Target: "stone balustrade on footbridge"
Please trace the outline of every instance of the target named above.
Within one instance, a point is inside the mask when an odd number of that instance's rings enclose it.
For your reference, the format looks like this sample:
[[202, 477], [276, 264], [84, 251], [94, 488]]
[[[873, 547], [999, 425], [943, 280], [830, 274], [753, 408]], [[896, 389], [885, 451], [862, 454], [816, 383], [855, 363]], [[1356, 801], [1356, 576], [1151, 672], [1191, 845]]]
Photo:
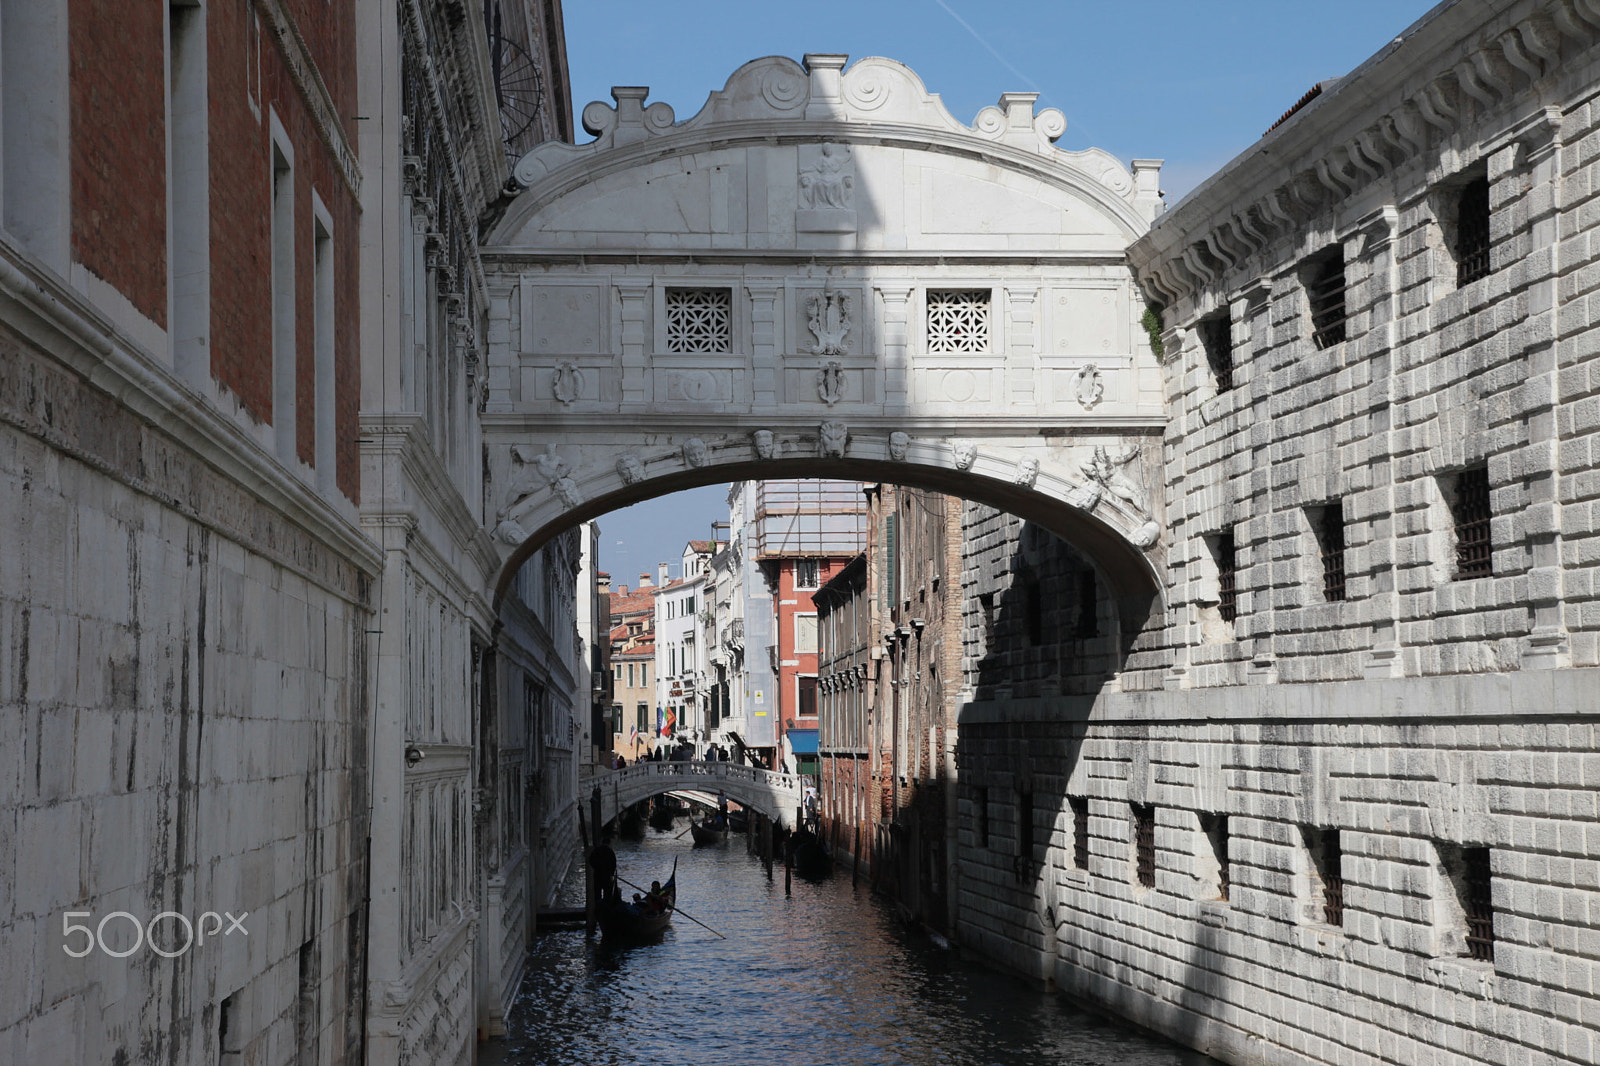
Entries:
[[803, 802], [804, 777], [727, 762], [643, 762], [618, 770], [603, 770], [579, 780], [579, 797], [586, 809], [596, 789], [600, 793], [600, 824], [610, 824], [620, 812], [638, 802], [664, 793], [699, 792], [713, 802], [719, 792], [744, 807], [767, 816], [780, 826], [793, 827], [797, 810]]

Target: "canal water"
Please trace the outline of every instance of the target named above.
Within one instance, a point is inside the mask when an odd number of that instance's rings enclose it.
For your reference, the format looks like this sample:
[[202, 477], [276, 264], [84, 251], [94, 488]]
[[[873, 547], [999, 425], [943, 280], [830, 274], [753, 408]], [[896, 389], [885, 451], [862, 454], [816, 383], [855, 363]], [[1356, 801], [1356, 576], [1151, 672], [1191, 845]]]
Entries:
[[[903, 925], [863, 882], [853, 889], [848, 871], [816, 884], [794, 879], [792, 896], [785, 897], [783, 869], [775, 864], [771, 883], [739, 834], [720, 847], [705, 848], [650, 830], [646, 841], [614, 841], [620, 875], [642, 886], [665, 878], [678, 860], [678, 905], [725, 936], [724, 940], [679, 915], [658, 943], [621, 947], [586, 941], [582, 930], [541, 933], [531, 951], [530, 968], [508, 1022], [508, 1037], [480, 1044], [480, 1062], [496, 1066], [724, 1066], [1218, 1066], [1213, 1060], [1076, 1004], [1042, 987], [994, 970]], [[578, 863], [563, 890], [562, 905], [582, 905], [583, 871]]]

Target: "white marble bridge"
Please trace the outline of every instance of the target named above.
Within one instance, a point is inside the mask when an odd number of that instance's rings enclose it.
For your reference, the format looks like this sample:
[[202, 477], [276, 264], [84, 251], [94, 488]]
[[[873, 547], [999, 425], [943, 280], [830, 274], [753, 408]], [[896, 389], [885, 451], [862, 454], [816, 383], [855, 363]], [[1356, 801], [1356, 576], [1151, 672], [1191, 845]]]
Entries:
[[718, 792], [742, 806], [766, 815], [782, 827], [792, 827], [803, 798], [804, 777], [727, 762], [643, 762], [618, 770], [605, 770], [579, 779], [579, 798], [586, 811], [593, 792], [598, 788], [601, 800], [600, 824], [610, 824], [622, 810], [640, 801], [667, 792], [701, 791], [714, 800]]

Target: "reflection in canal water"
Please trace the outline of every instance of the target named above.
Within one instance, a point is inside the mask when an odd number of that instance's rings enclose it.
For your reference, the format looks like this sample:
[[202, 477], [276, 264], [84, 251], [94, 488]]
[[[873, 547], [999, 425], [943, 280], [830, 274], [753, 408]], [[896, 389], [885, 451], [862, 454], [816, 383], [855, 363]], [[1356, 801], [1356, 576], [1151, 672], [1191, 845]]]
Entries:
[[[779, 866], [771, 883], [738, 834], [721, 847], [703, 848], [653, 832], [644, 842], [615, 841], [620, 875], [643, 885], [665, 877], [678, 857], [679, 904], [727, 937], [725, 941], [679, 917], [659, 943], [626, 947], [586, 944], [582, 931], [544, 933], [534, 942], [529, 971], [508, 1024], [509, 1037], [480, 1045], [480, 1062], [526, 1066], [637, 1064], [657, 1066], [982, 1066], [1014, 1063], [1041, 1066], [1200, 1066], [1216, 1061], [1085, 1010], [1044, 988], [989, 969], [902, 926], [863, 883], [853, 890], [847, 873], [817, 885], [796, 879], [787, 899]], [[583, 882], [580, 865], [564, 887], [563, 905], [581, 905]]]

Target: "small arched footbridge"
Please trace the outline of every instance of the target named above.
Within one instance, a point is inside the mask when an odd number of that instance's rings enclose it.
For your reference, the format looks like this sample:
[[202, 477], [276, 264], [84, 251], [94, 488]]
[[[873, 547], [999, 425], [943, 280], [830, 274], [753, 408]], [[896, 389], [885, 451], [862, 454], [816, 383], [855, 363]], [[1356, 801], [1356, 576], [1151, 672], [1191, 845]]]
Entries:
[[695, 791], [705, 793], [713, 800], [720, 791], [730, 800], [770, 818], [780, 826], [793, 827], [796, 812], [803, 801], [804, 778], [796, 775], [771, 771], [729, 762], [643, 762], [618, 770], [603, 770], [579, 780], [579, 797], [585, 804], [597, 789], [600, 795], [600, 824], [609, 824], [627, 807], [656, 795], [671, 792]]

